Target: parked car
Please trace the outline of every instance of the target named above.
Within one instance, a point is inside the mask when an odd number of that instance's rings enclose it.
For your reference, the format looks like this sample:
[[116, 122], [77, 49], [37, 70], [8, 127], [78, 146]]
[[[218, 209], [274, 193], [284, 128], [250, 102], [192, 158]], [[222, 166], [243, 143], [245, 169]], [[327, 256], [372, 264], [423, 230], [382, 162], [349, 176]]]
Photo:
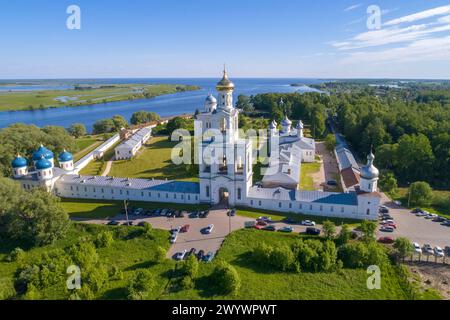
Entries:
[[393, 219], [385, 219], [387, 220], [383, 220], [382, 219], [381, 224], [385, 225], [383, 224], [393, 224], [395, 223]]
[[313, 221], [309, 220], [305, 220], [301, 222], [302, 225], [307, 226], [314, 226], [317, 224]]
[[176, 227], [170, 230], [171, 235], [172, 234], [177, 233], [179, 233], [181, 229], [180, 225], [179, 227]]
[[444, 252], [442, 248], [438, 246], [437, 245], [434, 249], [434, 255], [438, 257], [443, 257], [445, 256]]
[[255, 229], [260, 230], [264, 228], [265, 226], [257, 224], [252, 227]]
[[178, 233], [178, 232], [174, 233], [173, 233], [170, 239], [170, 243], [173, 244], [177, 241]]
[[144, 209], [142, 208], [137, 208], [133, 210], [132, 213], [134, 215], [138, 216], [144, 213]]
[[244, 227], [247, 228], [253, 228], [256, 224], [256, 222], [254, 221], [248, 221], [244, 222]]
[[383, 214], [387, 214], [389, 213], [389, 209], [386, 207], [380, 207], [379, 212]]
[[439, 216], [436, 214], [427, 214], [429, 215], [425, 216], [425, 219], [429, 219], [430, 220], [435, 218]]
[[197, 254], [197, 259], [201, 261], [201, 259], [202, 261], [205, 254], [204, 250], [200, 250]]
[[201, 218], [207, 218], [210, 212], [208, 210], [206, 211], [202, 211], [199, 216]]
[[288, 224], [296, 224], [297, 222], [296, 220], [290, 217], [286, 218], [283, 220], [283, 221]]
[[430, 244], [424, 244], [423, 248], [422, 249], [423, 253], [429, 255], [433, 255], [434, 253], [434, 251]]
[[415, 242], [411, 245], [413, 245], [414, 252], [420, 254], [422, 254], [422, 250], [420, 246], [417, 242]]
[[381, 232], [393, 232], [396, 230], [392, 227], [388, 226], [382, 226], [380, 229]]
[[273, 225], [269, 225], [264, 227], [263, 226], [262, 230], [267, 231], [276, 231], [276, 229]]
[[450, 246], [446, 246], [444, 249], [444, 251], [449, 258], [450, 256]]
[[189, 252], [189, 256], [194, 255], [196, 255], [197, 250], [195, 248], [191, 248], [191, 250]]
[[272, 222], [272, 218], [267, 216], [262, 216], [256, 219], [259, 222], [260, 221], [268, 223]]
[[187, 250], [184, 250], [184, 251], [176, 253], [175, 258], [175, 260], [179, 260], [177, 261], [183, 260], [187, 252]]
[[283, 227], [277, 230], [280, 232], [287, 233], [291, 233], [293, 232], [293, 228], [289, 226], [284, 226], [286, 227]]
[[446, 221], [447, 219], [443, 217], [438, 216], [436, 217], [431, 221], [435, 222], [439, 222], [441, 223]]
[[228, 211], [227, 214], [228, 216], [233, 217], [236, 215], [236, 210], [234, 209], [232, 209]]
[[162, 211], [162, 209], [158, 208], [159, 209], [155, 209], [152, 213], [154, 214], [152, 215], [159, 216], [160, 216]]
[[207, 252], [209, 253], [204, 256], [203, 257], [202, 261], [206, 262], [210, 262], [212, 261], [214, 257], [214, 253], [212, 252]]
[[189, 231], [190, 227], [190, 225], [184, 225], [180, 230], [181, 233], [187, 233]]
[[205, 228], [205, 233], [210, 234], [211, 234], [214, 228], [214, 225], [212, 224], [208, 226]]
[[421, 211], [421, 212], [416, 213], [416, 216], [421, 217], [427, 216], [428, 214], [429, 213], [425, 211]]
[[167, 215], [169, 212], [169, 210], [167, 209], [163, 209], [160, 211], [160, 215], [163, 216], [167, 216]]
[[321, 230], [316, 228], [310, 227], [309, 226], [306, 230], [306, 234], [311, 235], [320, 235], [321, 231]]
[[127, 223], [127, 221], [121, 224], [124, 226], [133, 226], [134, 222], [133, 224], [133, 221], [128, 221]]
[[412, 210], [412, 211], [410, 212], [415, 214], [423, 212], [423, 210], [419, 208], [416, 208]]
[[446, 221], [442, 223], [443, 226], [447, 226], [450, 227], [450, 219], [447, 219]]
[[395, 241], [394, 238], [390, 237], [380, 237], [378, 240], [379, 243], [390, 244], [391, 244]]
[[267, 222], [260, 220], [255, 223], [259, 226], [266, 226], [269, 224]]
[[327, 185], [330, 186], [337, 186], [338, 184], [336, 180], [331, 179], [327, 181]]
[[142, 221], [138, 223], [137, 226], [142, 227], [144, 227], [148, 224], [150, 223], [143, 221]]
[[194, 219], [194, 218], [198, 218], [199, 216], [199, 212], [197, 211], [193, 211], [195, 212], [191, 212], [189, 215], [189, 218]]
[[402, 205], [401, 201], [396, 200], [395, 202], [394, 200], [394, 204], [398, 205], [396, 206], [401, 206]]
[[397, 225], [394, 223], [386, 223], [382, 225], [385, 227], [391, 227], [395, 229], [397, 229]]
[[107, 225], [112, 226], [116, 226], [120, 225], [120, 222], [113, 220], [111, 222], [110, 220], [107, 224]]

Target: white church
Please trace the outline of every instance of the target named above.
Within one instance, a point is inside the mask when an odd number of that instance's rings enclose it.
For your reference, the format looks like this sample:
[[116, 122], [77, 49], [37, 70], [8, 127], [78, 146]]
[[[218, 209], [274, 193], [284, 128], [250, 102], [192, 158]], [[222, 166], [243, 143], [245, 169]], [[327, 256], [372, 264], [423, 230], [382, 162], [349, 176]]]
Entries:
[[169, 203], [206, 204], [214, 205], [225, 204], [231, 207], [248, 207], [267, 210], [322, 216], [376, 220], [381, 199], [377, 189], [379, 173], [373, 164], [374, 158], [372, 152], [368, 157], [367, 165], [360, 169], [360, 184], [351, 192], [339, 193], [299, 190], [301, 163], [315, 161], [315, 141], [303, 135], [303, 124], [300, 120], [296, 127], [292, 129], [292, 123], [287, 117], [282, 121], [280, 131], [277, 124], [274, 120], [268, 129], [268, 142], [271, 150], [263, 181], [254, 185], [253, 176], [254, 153], [252, 142], [239, 136], [239, 110], [233, 107], [233, 99], [234, 85], [224, 70], [223, 77], [216, 86], [217, 98], [212, 95], [207, 96], [203, 112], [197, 115], [198, 125], [194, 133], [198, 142], [199, 174], [199, 183], [148, 179], [137, 179], [79, 175], [75, 168], [72, 155], [66, 151], [58, 155], [58, 167], [51, 151], [42, 146], [33, 154], [32, 165], [29, 167], [27, 160], [19, 155], [12, 162], [15, 180], [19, 181], [25, 189], [41, 186], [58, 196], [68, 198], [143, 201]]

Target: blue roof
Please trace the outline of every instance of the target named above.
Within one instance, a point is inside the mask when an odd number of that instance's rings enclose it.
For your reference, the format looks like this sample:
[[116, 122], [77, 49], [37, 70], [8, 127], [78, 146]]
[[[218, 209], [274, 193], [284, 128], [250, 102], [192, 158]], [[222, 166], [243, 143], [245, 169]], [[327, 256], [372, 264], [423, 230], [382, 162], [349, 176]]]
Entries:
[[357, 196], [356, 193], [352, 192], [350, 193], [341, 193], [331, 194], [313, 201], [314, 202], [319, 203], [330, 204], [351, 205], [356, 205], [358, 204], [357, 200]]
[[52, 159], [54, 156], [53, 152], [49, 150], [42, 145], [41, 145], [38, 150], [33, 153], [32, 159], [33, 161], [37, 161], [41, 159], [43, 155], [47, 160], [48, 160]]
[[17, 168], [26, 167], [27, 165], [27, 160], [19, 155], [11, 162], [13, 168]]
[[59, 156], [58, 158], [60, 162], [64, 162], [73, 160], [73, 155], [70, 153], [64, 150]]
[[36, 169], [40, 170], [47, 169], [48, 169], [52, 167], [52, 165], [50, 161], [43, 157], [41, 159], [37, 161], [35, 165]]

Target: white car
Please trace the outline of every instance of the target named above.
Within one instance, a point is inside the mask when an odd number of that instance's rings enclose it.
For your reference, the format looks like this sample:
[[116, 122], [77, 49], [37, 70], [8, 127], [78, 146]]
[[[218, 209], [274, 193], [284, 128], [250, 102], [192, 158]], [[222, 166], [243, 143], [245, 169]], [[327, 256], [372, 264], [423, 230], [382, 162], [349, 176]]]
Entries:
[[413, 245], [414, 251], [419, 254], [422, 254], [422, 250], [420, 245], [418, 243], [414, 242]]
[[385, 225], [383, 224], [395, 224], [394, 220], [390, 219], [385, 219], [387, 220], [383, 220], [382, 219], [381, 224]]
[[394, 201], [394, 204], [398, 205], [396, 206], [400, 206], [403, 204], [401, 202], [397, 200], [398, 201]]
[[183, 260], [187, 252], [187, 250], [184, 250], [184, 251], [176, 253], [175, 258], [175, 260]]
[[212, 224], [208, 226], [205, 231], [206, 233], [211, 234], [214, 228], [214, 225]]
[[313, 221], [309, 220], [303, 220], [301, 224], [305, 226], [314, 226], [317, 224]]
[[171, 238], [170, 241], [171, 244], [173, 244], [177, 241], [178, 233], [174, 233]]
[[429, 215], [425, 216], [425, 219], [429, 219], [430, 220], [435, 218], [439, 215], [435, 214], [427, 214]]
[[443, 249], [438, 246], [437, 245], [434, 249], [434, 252], [435, 256], [440, 257], [444, 257], [444, 253]]

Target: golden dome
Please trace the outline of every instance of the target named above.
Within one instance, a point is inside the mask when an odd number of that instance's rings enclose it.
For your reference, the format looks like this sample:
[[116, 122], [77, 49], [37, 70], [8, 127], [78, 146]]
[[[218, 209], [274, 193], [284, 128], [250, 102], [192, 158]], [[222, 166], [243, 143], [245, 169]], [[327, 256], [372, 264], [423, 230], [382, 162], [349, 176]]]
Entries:
[[218, 91], [229, 90], [234, 90], [234, 86], [235, 87], [233, 82], [229, 80], [227, 72], [225, 68], [224, 69], [223, 74], [223, 78], [218, 82], [216, 88]]

